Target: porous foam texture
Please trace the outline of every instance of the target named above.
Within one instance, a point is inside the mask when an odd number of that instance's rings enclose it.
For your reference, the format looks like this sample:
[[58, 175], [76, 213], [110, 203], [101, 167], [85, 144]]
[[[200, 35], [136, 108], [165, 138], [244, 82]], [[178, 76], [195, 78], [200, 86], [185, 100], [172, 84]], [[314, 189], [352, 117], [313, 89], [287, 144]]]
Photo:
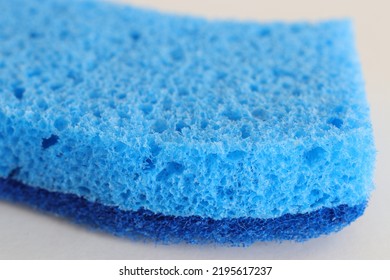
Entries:
[[150, 211], [142, 209], [137, 211], [124, 211], [116, 207], [103, 205], [95, 202], [91, 202], [75, 195], [56, 192], [51, 192], [38, 188], [29, 187], [12, 180], [0, 179], [0, 198], [15, 202], [20, 202], [43, 211], [67, 218], [76, 223], [86, 225], [91, 229], [112, 233], [118, 236], [131, 238], [135, 240], [153, 241], [167, 244], [183, 242], [194, 244], [216, 243], [237, 246], [245, 246], [257, 241], [286, 240], [302, 241], [339, 230], [352, 222], [364, 212], [367, 203], [353, 206], [342, 205], [332, 208], [324, 208], [304, 214], [286, 214], [280, 217], [268, 219], [246, 218], [222, 219], [218, 220], [196, 216], [185, 217], [156, 214]]
[[171, 15], [125, 6], [89, 0], [0, 0], [0, 176], [52, 192], [74, 195], [92, 203], [135, 213], [139, 210], [167, 216], [203, 218], [217, 220], [242, 218], [267, 219], [302, 214], [345, 206], [349, 208], [365, 204], [373, 188], [372, 179], [375, 152], [367, 102], [350, 21], [344, 20], [289, 23], [269, 23], [213, 21], [197, 18]]

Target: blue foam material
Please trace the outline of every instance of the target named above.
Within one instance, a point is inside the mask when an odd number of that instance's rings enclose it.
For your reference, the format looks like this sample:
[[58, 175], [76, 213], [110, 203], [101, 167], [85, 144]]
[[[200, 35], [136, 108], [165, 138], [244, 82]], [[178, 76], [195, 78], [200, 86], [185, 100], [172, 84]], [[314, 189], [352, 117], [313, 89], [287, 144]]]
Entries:
[[321, 213], [322, 209], [337, 209], [343, 205], [349, 209], [366, 203], [373, 188], [372, 182], [375, 152], [372, 130], [360, 67], [355, 47], [351, 22], [347, 20], [287, 23], [279, 22], [267, 23], [224, 21], [211, 21], [199, 18], [172, 15], [121, 5], [90, 0], [0, 0], [0, 178], [11, 178], [26, 185], [56, 193], [74, 195], [92, 203], [135, 213], [142, 209], [164, 216], [209, 218], [213, 220], [251, 218], [263, 220], [298, 214]]
[[124, 211], [116, 207], [112, 207], [89, 201], [75, 195], [56, 192], [49, 192], [45, 190], [24, 185], [12, 180], [0, 179], [0, 198], [14, 202], [22, 203], [52, 214], [69, 219], [76, 223], [87, 225], [90, 229], [108, 232], [123, 237], [131, 238], [137, 240], [152, 241], [169, 244], [183, 242], [194, 244], [200, 244], [211, 243], [238, 246], [245, 246], [257, 241], [278, 241], [287, 240], [302, 241], [322, 235], [338, 231], [363, 214], [366, 203], [354, 206], [341, 205], [334, 208], [325, 208], [305, 214], [287, 214], [277, 218], [266, 219], [250, 218], [240, 218], [216, 220], [197, 216], [182, 217], [172, 216], [166, 216], [142, 209], [135, 211]]

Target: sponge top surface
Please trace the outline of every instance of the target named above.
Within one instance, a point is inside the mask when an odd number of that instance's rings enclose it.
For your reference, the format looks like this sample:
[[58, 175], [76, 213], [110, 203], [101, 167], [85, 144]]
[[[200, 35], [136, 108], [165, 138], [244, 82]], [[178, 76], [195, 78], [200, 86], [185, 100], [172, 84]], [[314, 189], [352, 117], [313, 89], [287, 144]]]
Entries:
[[268, 218], [290, 213], [304, 213], [326, 207], [334, 207], [342, 204], [357, 205], [366, 201], [372, 187], [373, 145], [371, 128], [360, 69], [354, 45], [351, 23], [345, 19], [311, 23], [267, 23], [216, 21], [171, 15], [97, 1], [66, 0], [0, 0], [0, 156], [4, 159], [0, 164], [0, 176], [12, 178], [31, 186], [78, 195], [106, 205], [114, 205], [124, 210], [146, 209], [158, 213], [181, 216], [197, 215], [216, 219], [242, 217]]
[[[23, 113], [36, 118], [57, 130], [73, 129], [96, 132], [128, 142], [152, 133], [168, 142], [185, 141], [191, 143], [205, 142], [250, 143], [295, 137], [316, 137], [320, 134], [341, 133], [367, 124], [360, 114], [366, 109], [360, 97], [362, 90], [360, 73], [356, 71], [357, 60], [349, 21], [333, 21], [318, 23], [274, 23], [268, 24], [221, 22], [210, 22], [200, 19], [170, 16], [128, 7], [90, 1], [0, 1], [4, 15], [1, 19], [2, 56], [1, 93], [0, 106], [12, 114], [19, 115]], [[349, 108], [338, 105], [348, 99]]]

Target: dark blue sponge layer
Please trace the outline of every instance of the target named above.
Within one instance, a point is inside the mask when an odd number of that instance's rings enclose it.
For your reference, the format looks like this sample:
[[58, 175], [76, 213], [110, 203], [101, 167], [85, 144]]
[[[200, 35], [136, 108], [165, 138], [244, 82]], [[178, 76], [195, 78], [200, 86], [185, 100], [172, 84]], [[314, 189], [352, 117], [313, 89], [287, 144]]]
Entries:
[[13, 180], [0, 178], [0, 199], [22, 203], [40, 210], [70, 219], [75, 223], [87, 225], [91, 228], [102, 230], [120, 236], [128, 237], [134, 239], [147, 239], [162, 243], [176, 243], [180, 242], [193, 243], [215, 243], [237, 245], [247, 245], [257, 241], [286, 240], [302, 241], [340, 230], [362, 215], [367, 203], [354, 206], [343, 205], [333, 208], [324, 208], [309, 213], [292, 215], [288, 214], [272, 219], [242, 218], [216, 220], [209, 218], [203, 218], [196, 216], [186, 217], [168, 216], [154, 213], [148, 210], [130, 211], [124, 211], [117, 208], [87, 201], [83, 198], [74, 195], [48, 191], [28, 186]]

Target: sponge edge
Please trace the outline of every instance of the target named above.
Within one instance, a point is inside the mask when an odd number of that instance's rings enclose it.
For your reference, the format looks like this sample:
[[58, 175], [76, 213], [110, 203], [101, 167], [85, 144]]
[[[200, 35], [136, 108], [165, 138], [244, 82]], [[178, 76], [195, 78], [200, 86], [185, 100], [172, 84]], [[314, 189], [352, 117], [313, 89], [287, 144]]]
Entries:
[[340, 230], [362, 215], [366, 207], [366, 203], [354, 206], [341, 205], [334, 208], [325, 208], [305, 214], [287, 214], [277, 218], [271, 219], [239, 218], [215, 220], [196, 216], [184, 217], [168, 216], [141, 209], [137, 211], [124, 211], [116, 207], [112, 207], [89, 201], [74, 195], [55, 192], [49, 192], [43, 189], [30, 187], [12, 180], [0, 179], [0, 199], [21, 203], [45, 212], [69, 219], [76, 223], [88, 226], [90, 229], [102, 231], [136, 240], [153, 241], [168, 244], [183, 242], [195, 244], [201, 244], [210, 243], [237, 246], [246, 246], [258, 241], [279, 241], [286, 240], [303, 241]]

